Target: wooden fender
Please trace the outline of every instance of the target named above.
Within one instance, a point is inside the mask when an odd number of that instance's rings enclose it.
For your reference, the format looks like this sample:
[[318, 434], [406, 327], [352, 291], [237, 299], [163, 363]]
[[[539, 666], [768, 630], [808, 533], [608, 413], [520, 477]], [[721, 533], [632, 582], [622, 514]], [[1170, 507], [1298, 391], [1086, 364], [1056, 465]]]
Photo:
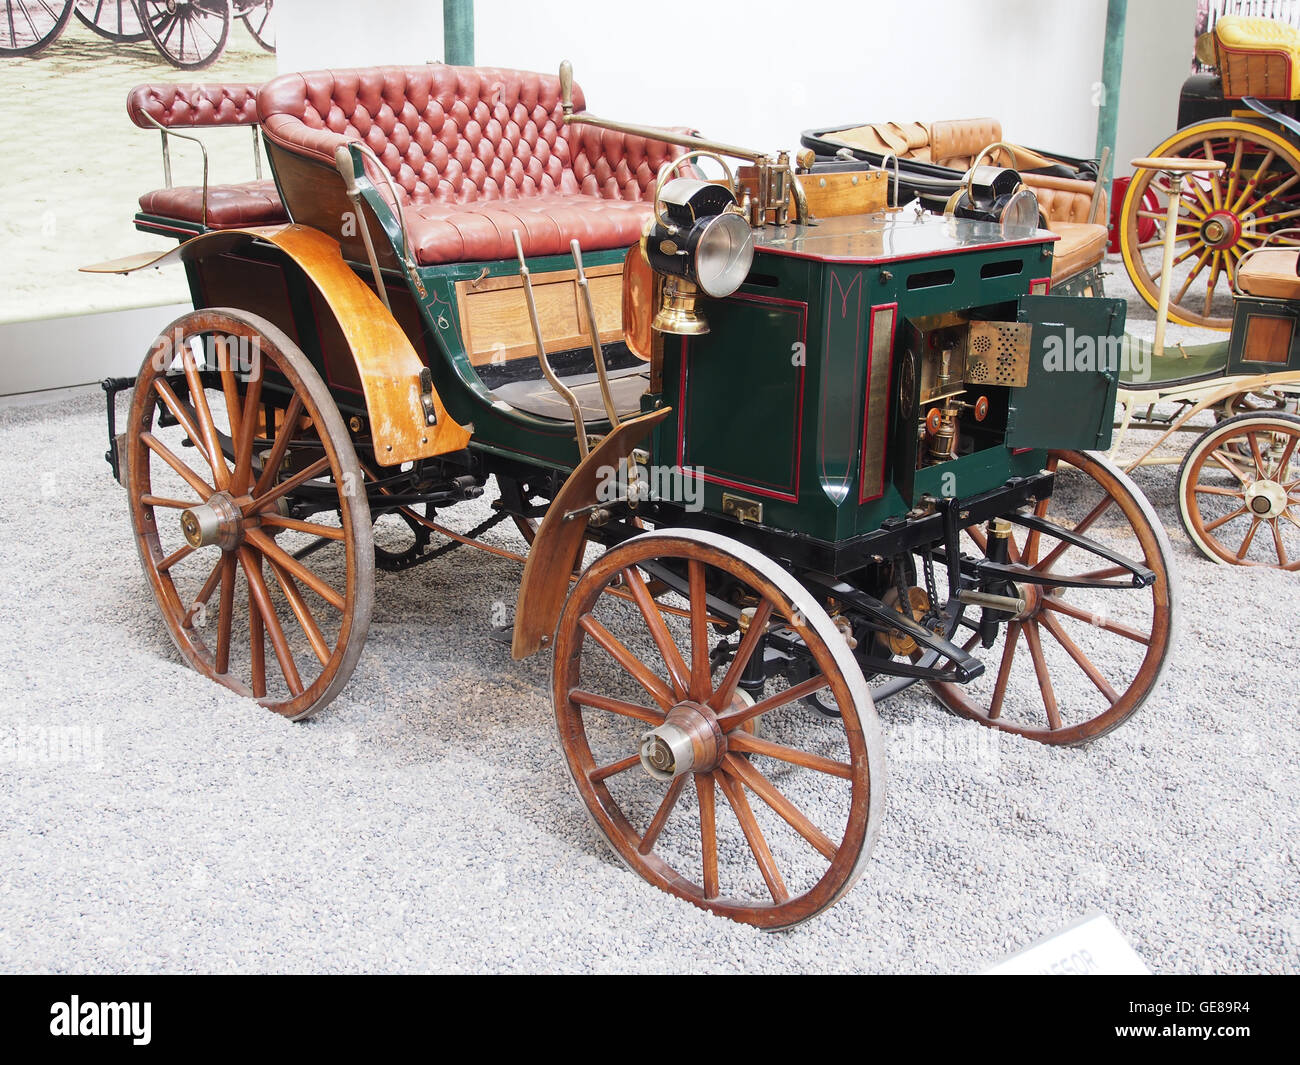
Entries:
[[[528, 553], [517, 602], [511, 652], [514, 659], [518, 660], [529, 656], [551, 642], [569, 589], [570, 577], [579, 561], [588, 525], [588, 515], [583, 509], [597, 502], [596, 492], [604, 470], [614, 467], [630, 455], [638, 443], [671, 412], [670, 406], [624, 422], [601, 440], [566, 480], [549, 507]], [[567, 521], [566, 514], [581, 511]]]
[[259, 239], [275, 245], [301, 269], [331, 310], [356, 362], [367, 406], [376, 460], [385, 467], [464, 449], [472, 433], [449, 416], [436, 390], [430, 386], [437, 425], [428, 426], [421, 398], [421, 373], [425, 367], [407, 336], [377, 296], [343, 260], [338, 243], [320, 231], [305, 226], [287, 225], [215, 231], [195, 237], [161, 255], [139, 255], [83, 268], [86, 272], [124, 273], [177, 261], [191, 261], [230, 250], [248, 240]]

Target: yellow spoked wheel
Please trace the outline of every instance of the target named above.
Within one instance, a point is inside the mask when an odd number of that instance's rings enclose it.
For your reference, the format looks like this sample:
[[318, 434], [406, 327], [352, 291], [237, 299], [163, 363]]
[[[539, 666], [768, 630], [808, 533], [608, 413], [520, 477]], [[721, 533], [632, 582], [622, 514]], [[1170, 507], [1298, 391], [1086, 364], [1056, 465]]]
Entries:
[[[1218, 174], [1187, 174], [1183, 182], [1170, 291], [1169, 318], [1178, 324], [1227, 330], [1231, 326], [1233, 281], [1238, 260], [1249, 250], [1261, 246], [1270, 233], [1300, 225], [1300, 148], [1272, 128], [1250, 121], [1223, 118], [1205, 121], [1180, 130], [1150, 152], [1151, 156], [1220, 160], [1228, 165]], [[1162, 267], [1164, 227], [1171, 189], [1168, 174], [1144, 170], [1136, 172], [1126, 191], [1120, 218], [1120, 244], [1125, 267], [1138, 292], [1154, 308], [1158, 304]], [[1296, 246], [1300, 242], [1290, 237], [1280, 237], [1271, 244]]]

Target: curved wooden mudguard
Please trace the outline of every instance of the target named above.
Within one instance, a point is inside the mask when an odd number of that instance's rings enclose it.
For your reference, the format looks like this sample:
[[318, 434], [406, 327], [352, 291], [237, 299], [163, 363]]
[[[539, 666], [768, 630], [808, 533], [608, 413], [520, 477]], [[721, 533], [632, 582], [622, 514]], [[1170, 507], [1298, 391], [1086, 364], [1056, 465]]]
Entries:
[[429, 388], [437, 424], [428, 426], [421, 394], [421, 371], [425, 368], [411, 342], [378, 297], [343, 260], [338, 243], [311, 227], [289, 225], [216, 231], [198, 236], [161, 255], [139, 255], [83, 268], [86, 272], [124, 273], [177, 261], [190, 261], [226, 251], [252, 238], [268, 241], [287, 255], [306, 275], [331, 310], [354, 358], [363, 387], [377, 462], [386, 466], [461, 450], [467, 446], [472, 432], [450, 417], [435, 389]]
[[569, 589], [570, 578], [582, 552], [589, 516], [585, 509], [597, 502], [596, 492], [604, 471], [614, 467], [630, 455], [638, 443], [672, 411], [669, 406], [625, 422], [600, 441], [567, 479], [548, 508], [528, 554], [517, 602], [511, 652], [515, 661], [527, 657], [550, 643]]

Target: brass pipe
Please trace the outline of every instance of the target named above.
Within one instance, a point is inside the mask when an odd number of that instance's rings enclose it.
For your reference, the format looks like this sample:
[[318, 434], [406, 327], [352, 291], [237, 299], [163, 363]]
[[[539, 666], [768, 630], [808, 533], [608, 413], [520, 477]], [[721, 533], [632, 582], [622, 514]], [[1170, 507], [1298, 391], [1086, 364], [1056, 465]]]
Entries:
[[710, 151], [756, 163], [769, 159], [769, 154], [720, 142], [711, 141], [691, 135], [651, 126], [620, 122], [597, 117], [586, 112], [574, 114], [565, 114], [563, 120], [566, 125], [578, 123], [587, 124], [614, 131], [626, 133], [689, 148]]
[[584, 460], [589, 452], [584, 419], [577, 398], [555, 373], [549, 362], [546, 351], [530, 277], [518, 230], [513, 230], [512, 234], [520, 265], [520, 275], [523, 281], [528, 311], [536, 346], [538, 359], [544, 375], [551, 386], [568, 403], [573, 416], [580, 456]]

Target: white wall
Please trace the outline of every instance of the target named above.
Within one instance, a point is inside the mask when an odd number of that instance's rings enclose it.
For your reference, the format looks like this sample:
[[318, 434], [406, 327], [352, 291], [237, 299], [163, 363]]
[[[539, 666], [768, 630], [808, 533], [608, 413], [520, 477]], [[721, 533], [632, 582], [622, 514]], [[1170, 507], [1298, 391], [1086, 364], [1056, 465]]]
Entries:
[[[1107, 0], [914, 0], [907, 4], [837, 0], [810, 7], [774, 0], [695, 0], [685, 5], [618, 5], [588, 0], [543, 6], [535, 0], [476, 0], [476, 59], [480, 64], [549, 71], [571, 58], [592, 110], [603, 115], [659, 124], [693, 124], [712, 137], [768, 150], [795, 145], [803, 128], [861, 121], [996, 116], [1009, 139], [1082, 156], [1094, 154]], [[442, 59], [442, 5], [434, 0], [372, 0], [361, 8], [352, 0], [279, 0], [276, 11], [281, 23], [280, 69]], [[1115, 173], [1128, 173], [1128, 159], [1146, 152], [1174, 129], [1178, 89], [1189, 70], [1196, 0], [1129, 0]], [[682, 34], [667, 31], [674, 11], [684, 12]]]

